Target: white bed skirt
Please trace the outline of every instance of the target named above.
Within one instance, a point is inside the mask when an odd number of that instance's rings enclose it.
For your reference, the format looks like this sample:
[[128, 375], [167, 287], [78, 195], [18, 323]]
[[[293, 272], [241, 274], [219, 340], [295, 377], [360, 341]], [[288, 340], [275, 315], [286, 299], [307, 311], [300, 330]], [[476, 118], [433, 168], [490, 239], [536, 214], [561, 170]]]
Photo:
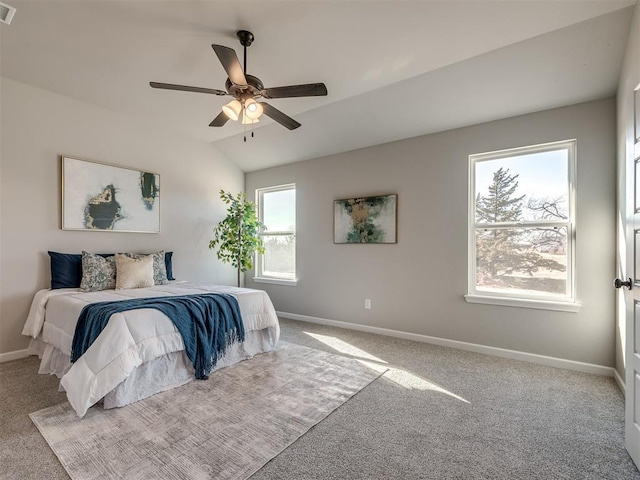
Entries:
[[[139, 366], [121, 383], [104, 397], [103, 402], [105, 409], [124, 406], [148, 397], [154, 394], [174, 388], [195, 380], [194, 369], [184, 350], [167, 354]], [[275, 342], [273, 328], [245, 332], [245, 342], [230, 344], [224, 356], [219, 359], [214, 371], [234, 364], [260, 353], [271, 351]], [[60, 379], [71, 368], [70, 357], [57, 348], [38, 339], [32, 339], [28, 348], [29, 355], [38, 355], [41, 361], [38, 373], [55, 375]], [[60, 384], [60, 392], [65, 390]], [[208, 380], [214, 381], [215, 377]]]

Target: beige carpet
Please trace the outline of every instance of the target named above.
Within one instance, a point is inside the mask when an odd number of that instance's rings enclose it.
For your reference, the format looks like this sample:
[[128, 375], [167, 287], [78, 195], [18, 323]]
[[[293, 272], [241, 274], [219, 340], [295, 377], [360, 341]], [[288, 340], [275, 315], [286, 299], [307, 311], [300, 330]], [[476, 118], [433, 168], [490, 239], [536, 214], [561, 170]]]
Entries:
[[83, 419], [79, 419], [67, 402], [30, 414], [31, 418], [73, 480], [118, 478], [135, 479], [246, 479], [339, 406], [383, 373], [368, 367], [355, 360], [297, 345], [282, 343], [277, 351], [261, 355], [216, 373], [207, 381], [196, 381], [125, 407], [109, 410], [93, 406]]

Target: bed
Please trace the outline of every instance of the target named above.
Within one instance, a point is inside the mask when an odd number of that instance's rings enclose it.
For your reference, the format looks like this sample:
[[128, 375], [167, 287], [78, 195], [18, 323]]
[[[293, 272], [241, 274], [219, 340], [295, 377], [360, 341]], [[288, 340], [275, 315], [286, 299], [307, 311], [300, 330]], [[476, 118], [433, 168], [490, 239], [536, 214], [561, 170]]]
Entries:
[[[237, 300], [245, 331], [245, 341], [230, 344], [222, 357], [218, 361], [214, 370], [225, 367], [273, 349], [278, 342], [280, 331], [275, 309], [265, 291], [225, 286], [216, 286], [183, 282], [173, 282], [168, 284], [134, 289], [114, 289], [83, 293], [79, 288], [65, 288], [41, 290], [35, 296], [22, 333], [32, 337], [28, 352], [41, 358], [39, 374], [54, 374], [60, 378], [60, 388], [65, 391], [71, 405], [80, 417], [84, 416], [89, 408], [101, 400], [105, 408], [120, 407], [162, 391], [177, 387], [194, 380], [194, 368], [185, 353], [182, 337], [170, 319], [158, 310], [144, 308], [115, 314], [111, 316], [106, 327], [84, 354], [72, 365], [70, 358], [76, 323], [83, 307], [90, 303], [156, 297], [219, 293], [232, 295]], [[214, 375], [209, 381], [215, 381]]]

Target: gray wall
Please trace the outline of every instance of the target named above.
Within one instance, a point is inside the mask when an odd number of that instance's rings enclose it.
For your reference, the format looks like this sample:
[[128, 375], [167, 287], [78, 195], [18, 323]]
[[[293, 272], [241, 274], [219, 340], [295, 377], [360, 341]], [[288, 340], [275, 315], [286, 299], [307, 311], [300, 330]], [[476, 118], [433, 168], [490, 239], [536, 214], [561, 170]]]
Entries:
[[[620, 76], [617, 99], [618, 169], [618, 181], [620, 192], [624, 192], [626, 198], [618, 204], [620, 218], [625, 218], [628, 212], [633, 212], [633, 187], [632, 178], [626, 178], [625, 171], [627, 160], [632, 161], [634, 156], [634, 114], [633, 107], [634, 103], [633, 90], [640, 82], [640, 10], [636, 5], [633, 18], [624, 61]], [[618, 294], [618, 315], [616, 333], [616, 369], [621, 378], [625, 378], [624, 346], [626, 339], [625, 308], [623, 293], [621, 290]], [[620, 257], [619, 274], [622, 278], [633, 277], [632, 269], [626, 267], [632, 262], [625, 262], [624, 253], [629, 259], [633, 259], [633, 242], [629, 240], [626, 244], [626, 249]], [[632, 309], [631, 303], [626, 308]]]
[[[250, 196], [256, 188], [288, 183], [297, 184], [297, 259], [299, 283], [296, 287], [256, 284], [247, 276], [247, 286], [267, 289], [279, 311], [409, 332], [609, 366], [614, 366], [614, 293], [610, 283], [614, 275], [615, 235], [615, 99], [606, 99], [426, 136], [246, 174], [246, 189]], [[555, 141], [578, 138], [577, 193], [577, 291], [582, 307], [579, 313], [571, 313], [465, 303], [467, 279], [467, 191], [469, 154]], [[333, 199], [387, 193], [398, 193], [398, 243], [394, 245], [334, 245], [333, 238]], [[364, 310], [364, 298], [372, 299], [372, 310]]]
[[[20, 335], [34, 292], [49, 286], [50, 272], [47, 251], [78, 252], [85, 250], [97, 252], [120, 251], [153, 252], [161, 249], [174, 250], [174, 269], [177, 278], [226, 284], [235, 284], [234, 269], [218, 262], [208, 245], [213, 226], [225, 216], [225, 207], [217, 195], [221, 188], [235, 192], [243, 190], [244, 173], [210, 145], [154, 129], [132, 119], [4, 78], [2, 78], [1, 107], [0, 236], [0, 354], [26, 348], [29, 339]], [[157, 172], [161, 175], [161, 234], [61, 231], [60, 226], [60, 154]]]

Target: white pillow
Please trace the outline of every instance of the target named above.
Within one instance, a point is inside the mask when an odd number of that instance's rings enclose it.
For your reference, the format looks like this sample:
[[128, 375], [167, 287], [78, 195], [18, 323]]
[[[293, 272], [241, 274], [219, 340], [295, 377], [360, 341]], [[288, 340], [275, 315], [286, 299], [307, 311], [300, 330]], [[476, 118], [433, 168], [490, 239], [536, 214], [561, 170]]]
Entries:
[[132, 258], [124, 254], [115, 254], [116, 272], [116, 289], [126, 289], [150, 287], [154, 286], [153, 255], [140, 256], [136, 258]]

